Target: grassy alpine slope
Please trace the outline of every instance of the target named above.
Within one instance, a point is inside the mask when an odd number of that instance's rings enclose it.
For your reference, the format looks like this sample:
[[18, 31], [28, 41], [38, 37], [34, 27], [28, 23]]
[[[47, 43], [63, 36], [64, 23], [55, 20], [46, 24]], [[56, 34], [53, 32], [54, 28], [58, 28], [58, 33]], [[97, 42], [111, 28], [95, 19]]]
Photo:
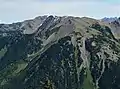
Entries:
[[[48, 17], [38, 17], [32, 20], [19, 23], [18, 30], [12, 31], [1, 30], [0, 34], [0, 89], [120, 89], [120, 75], [119, 77], [120, 71], [120, 45], [119, 40], [115, 38], [111, 28], [102, 22], [94, 19], [83, 17], [85, 18], [71, 17], [58, 17], [50, 16]], [[35, 21], [34, 25], [32, 21]], [[4, 26], [0, 28], [2, 30]], [[32, 32], [28, 32], [32, 30]]]

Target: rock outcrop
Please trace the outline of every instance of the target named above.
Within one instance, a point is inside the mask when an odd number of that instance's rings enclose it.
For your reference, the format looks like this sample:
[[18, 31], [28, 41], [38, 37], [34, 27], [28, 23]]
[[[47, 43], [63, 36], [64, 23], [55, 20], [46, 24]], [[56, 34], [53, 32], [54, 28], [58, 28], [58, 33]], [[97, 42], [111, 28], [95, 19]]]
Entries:
[[112, 31], [112, 27], [105, 24], [106, 22], [101, 21], [90, 18], [84, 17], [83, 18], [66, 16], [62, 17], [52, 16], [44, 16], [42, 17], [38, 17], [32, 20], [11, 24], [1, 24], [0, 27], [0, 89], [120, 89], [120, 43], [118, 39], [114, 35]]

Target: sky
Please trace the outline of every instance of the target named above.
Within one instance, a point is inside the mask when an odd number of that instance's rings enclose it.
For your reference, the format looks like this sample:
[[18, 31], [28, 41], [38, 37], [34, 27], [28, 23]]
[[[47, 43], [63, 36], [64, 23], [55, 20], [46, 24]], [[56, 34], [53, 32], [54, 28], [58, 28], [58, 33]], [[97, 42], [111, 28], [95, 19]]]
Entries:
[[9, 23], [21, 21], [28, 19], [35, 18], [36, 16], [51, 15], [66, 16], [70, 15], [69, 16], [85, 17], [89, 17], [99, 19], [106, 17], [119, 17], [120, 15], [120, 0], [0, 0], [0, 23]]

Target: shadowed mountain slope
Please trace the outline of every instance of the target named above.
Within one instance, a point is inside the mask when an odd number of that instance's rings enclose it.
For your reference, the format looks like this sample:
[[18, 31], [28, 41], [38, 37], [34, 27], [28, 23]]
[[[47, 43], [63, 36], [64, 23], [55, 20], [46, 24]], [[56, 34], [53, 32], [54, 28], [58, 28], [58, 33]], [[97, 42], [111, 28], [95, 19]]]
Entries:
[[29, 20], [22, 22], [11, 24], [1, 24], [0, 27], [0, 89], [120, 89], [120, 44], [118, 38], [117, 40], [112, 31], [112, 27], [108, 26], [108, 24], [105, 24], [106, 22], [101, 21], [90, 18], [84, 17], [83, 18], [67, 16], [60, 17], [54, 16], [41, 16], [31, 20]]

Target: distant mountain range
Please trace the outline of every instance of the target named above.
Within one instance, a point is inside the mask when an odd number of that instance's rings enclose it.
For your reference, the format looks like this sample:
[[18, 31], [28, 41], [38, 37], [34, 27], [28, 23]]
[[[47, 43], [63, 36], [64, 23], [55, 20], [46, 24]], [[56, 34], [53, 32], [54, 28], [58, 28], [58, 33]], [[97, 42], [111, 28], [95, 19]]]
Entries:
[[120, 36], [120, 29], [119, 31], [120, 27], [120, 16], [119, 18], [115, 17], [116, 18], [103, 18], [102, 21], [106, 23], [104, 24], [108, 23], [107, 24], [111, 29], [111, 30], [113, 33], [115, 37], [119, 38]]
[[106, 17], [102, 19], [102, 21], [111, 23], [111, 22], [115, 21], [119, 19], [118, 17], [114, 17], [108, 18]]
[[120, 18], [104, 18], [101, 20], [97, 20], [92, 18], [82, 17], [83, 18], [69, 16], [65, 16], [61, 17], [57, 16], [51, 16], [40, 16], [33, 19], [11, 24], [0, 24], [0, 89], [120, 89], [120, 39], [119, 41], [120, 35]]

